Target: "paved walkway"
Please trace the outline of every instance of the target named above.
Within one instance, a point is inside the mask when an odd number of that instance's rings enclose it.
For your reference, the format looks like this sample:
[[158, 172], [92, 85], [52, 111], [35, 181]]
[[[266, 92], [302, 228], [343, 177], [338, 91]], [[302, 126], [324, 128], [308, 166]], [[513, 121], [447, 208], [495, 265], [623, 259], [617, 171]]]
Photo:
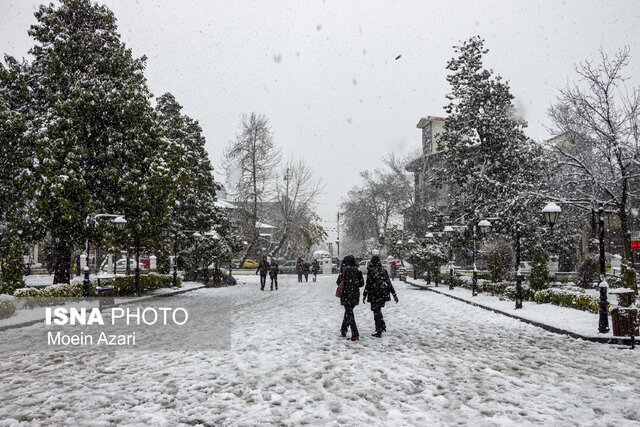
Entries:
[[[547, 332], [539, 328], [432, 292], [426, 292], [395, 282], [400, 304], [390, 303], [384, 310], [388, 332], [380, 339], [373, 338], [373, 316], [368, 306], [359, 305], [355, 311], [362, 340], [354, 343], [338, 336], [343, 311], [334, 295], [335, 277], [320, 277], [320, 282], [298, 284], [294, 278], [282, 278], [279, 292], [259, 291], [256, 277], [246, 278], [244, 284], [229, 288], [201, 289], [161, 301], [187, 307], [193, 315], [187, 328], [154, 336], [160, 351], [108, 351], [102, 350], [4, 353], [0, 359], [0, 425], [20, 421], [45, 424], [254, 425], [436, 425], [581, 425], [639, 425], [640, 413], [636, 396], [639, 379], [640, 352], [626, 351]], [[0, 333], [0, 342], [33, 342], [41, 337], [41, 324]], [[220, 334], [219, 315], [229, 319], [230, 342], [217, 348], [205, 347]], [[203, 349], [174, 349], [176, 339], [199, 340]]]

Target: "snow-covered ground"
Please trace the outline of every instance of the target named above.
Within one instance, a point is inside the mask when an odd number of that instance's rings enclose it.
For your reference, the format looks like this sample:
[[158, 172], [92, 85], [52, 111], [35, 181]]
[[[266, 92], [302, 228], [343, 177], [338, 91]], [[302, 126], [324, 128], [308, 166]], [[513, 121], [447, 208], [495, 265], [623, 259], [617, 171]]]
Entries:
[[[587, 337], [613, 338], [611, 319], [609, 319], [610, 332], [605, 334], [598, 333], [599, 314], [550, 304], [540, 304], [530, 301], [524, 301], [522, 309], [514, 310], [515, 302], [506, 298], [492, 295], [485, 293], [480, 293], [474, 297], [469, 289], [459, 287], [449, 291], [448, 284], [444, 283], [437, 287], [430, 288], [435, 291], [450, 295], [494, 309], [499, 310], [529, 320], [541, 323], [581, 335]], [[409, 279], [409, 281], [422, 286], [427, 286], [426, 280], [418, 279]], [[609, 301], [615, 304], [617, 300], [614, 295], [609, 295]], [[595, 291], [590, 294], [595, 295]]]
[[[12, 316], [4, 319], [0, 319], [0, 328], [11, 327], [29, 322], [43, 321], [45, 317], [45, 307], [37, 307], [33, 308], [25, 308], [17, 310]], [[173, 293], [177, 291], [183, 291], [202, 287], [203, 285], [197, 282], [183, 282], [180, 288], [176, 289], [172, 288], [163, 288], [157, 289], [142, 297], [116, 297], [114, 300], [115, 304], [128, 304], [134, 301], [139, 302], [148, 300], [158, 295]], [[91, 308], [99, 306], [98, 298], [91, 298], [86, 300], [77, 302], [69, 302], [63, 305], [66, 307]], [[42, 286], [48, 286], [52, 284], [52, 276], [27, 276], [27, 283], [31, 286], [35, 286], [34, 283], [38, 283]], [[50, 277], [50, 280], [45, 280], [46, 277]]]
[[[362, 341], [352, 342], [338, 336], [343, 312], [335, 295], [335, 276], [319, 277], [319, 283], [297, 283], [295, 276], [282, 276], [279, 292], [259, 291], [256, 277], [243, 277], [237, 287], [198, 290], [169, 298], [174, 304], [210, 313], [183, 333], [209, 340], [215, 330], [215, 316], [228, 311], [231, 317], [231, 346], [214, 351], [87, 351], [4, 353], [0, 359], [0, 424], [7, 425], [21, 421], [45, 424], [55, 424], [244, 425], [284, 424], [344, 425], [639, 425], [640, 419], [638, 396], [640, 353], [552, 334], [530, 325], [436, 294], [396, 282], [400, 304], [390, 303], [384, 311], [388, 332], [380, 339], [372, 338], [373, 318], [368, 306], [359, 305], [355, 310]], [[0, 332], [0, 342], [36, 340], [41, 334], [39, 325]], [[158, 338], [169, 344], [175, 337], [169, 335]]]

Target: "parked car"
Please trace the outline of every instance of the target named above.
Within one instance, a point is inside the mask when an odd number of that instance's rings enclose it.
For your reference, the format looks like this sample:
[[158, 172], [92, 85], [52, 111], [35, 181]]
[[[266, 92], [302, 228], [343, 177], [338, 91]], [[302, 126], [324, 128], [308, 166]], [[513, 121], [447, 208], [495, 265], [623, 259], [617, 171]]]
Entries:
[[279, 264], [279, 267], [280, 273], [285, 274], [295, 274], [296, 272], [296, 261], [294, 260], [288, 260], [290, 261], [286, 261], [282, 264]]
[[[126, 260], [123, 258], [117, 260], [115, 264], [116, 266], [116, 272], [122, 272], [126, 271]], [[106, 258], [101, 265], [101, 270], [110, 273], [114, 270], [109, 270]], [[135, 259], [129, 259], [130, 267], [131, 270], [135, 270], [136, 266], [136, 262]], [[143, 263], [141, 261], [140, 268], [144, 269]]]
[[[253, 268], [257, 268], [259, 264], [255, 260], [247, 258], [244, 263], [243, 267], [241, 268], [248, 268], [246, 269]], [[233, 259], [231, 263], [231, 267], [235, 269], [238, 269], [240, 264], [241, 259]]]

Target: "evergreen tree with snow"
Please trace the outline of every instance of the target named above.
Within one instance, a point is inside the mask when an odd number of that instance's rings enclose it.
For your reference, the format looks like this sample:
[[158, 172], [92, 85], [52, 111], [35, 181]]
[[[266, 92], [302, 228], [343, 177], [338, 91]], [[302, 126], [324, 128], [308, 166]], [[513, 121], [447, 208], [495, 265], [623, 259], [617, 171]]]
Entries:
[[171, 93], [166, 93], [158, 98], [156, 109], [159, 125], [166, 143], [170, 174], [174, 182], [173, 193], [171, 199], [173, 203], [169, 208], [170, 227], [177, 233], [181, 230], [191, 230], [198, 231], [205, 236], [205, 240], [198, 243], [197, 254], [195, 241], [180, 233], [181, 244], [186, 246], [181, 252], [189, 270], [193, 272], [197, 268], [206, 267], [209, 263], [230, 260], [233, 253], [241, 249], [241, 240], [234, 235], [229, 218], [215, 206], [215, 198], [219, 185], [214, 179], [212, 166], [205, 147], [205, 140], [199, 122], [181, 113], [182, 107]]
[[[33, 60], [28, 66], [30, 100], [34, 118], [30, 126], [38, 147], [39, 196], [36, 205], [41, 220], [51, 238], [56, 283], [69, 282], [69, 269], [74, 249], [81, 246], [89, 231], [84, 220], [89, 214], [106, 212], [126, 215], [128, 235], [134, 245], [142, 246], [142, 240], [155, 240], [158, 232], [156, 225], [165, 221], [169, 184], [162, 140], [158, 137], [144, 72], [146, 57], [136, 58], [120, 39], [114, 15], [109, 9], [86, 0], [63, 0], [57, 5], [41, 6], [35, 14], [38, 22], [28, 31], [37, 44], [30, 50]], [[100, 224], [92, 233], [92, 241], [99, 241], [101, 230], [109, 230], [109, 224]]]
[[22, 256], [26, 251], [26, 245], [40, 236], [42, 231], [37, 220], [32, 214], [32, 208], [35, 195], [34, 156], [35, 148], [34, 139], [28, 131], [31, 118], [28, 80], [24, 70], [24, 65], [9, 57], [5, 57], [6, 67], [0, 63], [0, 261], [2, 265], [2, 271], [0, 275], [0, 293], [12, 293], [13, 289], [21, 286], [24, 267]]
[[533, 253], [532, 266], [529, 280], [531, 289], [535, 291], [546, 289], [548, 287], [550, 278], [547, 263], [547, 256], [542, 246], [538, 244], [534, 247]]
[[542, 148], [527, 137], [524, 132], [527, 123], [517, 116], [509, 86], [500, 76], [484, 67], [482, 59], [489, 52], [484, 46], [484, 40], [476, 35], [455, 48], [455, 52], [460, 55], [448, 61], [447, 68], [451, 73], [446, 77], [452, 89], [447, 98], [451, 101], [445, 108], [448, 114], [439, 142], [444, 162], [437, 175], [438, 180], [452, 183], [449, 187], [452, 193], [450, 211], [452, 218], [461, 218], [468, 221], [476, 215], [493, 216], [497, 215], [504, 216], [506, 220], [493, 223], [493, 230], [510, 230], [517, 220], [531, 222], [530, 226], [522, 227], [525, 233], [535, 231], [542, 225], [540, 215], [532, 214], [530, 210], [542, 205], [537, 195], [540, 186], [545, 182], [545, 165]]

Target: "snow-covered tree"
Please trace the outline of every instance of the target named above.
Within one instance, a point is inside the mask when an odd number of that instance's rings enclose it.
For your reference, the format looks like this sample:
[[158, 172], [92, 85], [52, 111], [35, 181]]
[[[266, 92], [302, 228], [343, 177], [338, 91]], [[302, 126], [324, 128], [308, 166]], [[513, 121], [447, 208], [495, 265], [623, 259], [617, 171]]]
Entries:
[[322, 242], [326, 238], [326, 234], [314, 209], [321, 190], [321, 185], [319, 180], [315, 178], [312, 171], [302, 159], [296, 160], [289, 159], [285, 164], [276, 178], [275, 192], [276, 196], [274, 217], [279, 228], [277, 235], [277, 242], [270, 255], [278, 254], [286, 243], [295, 250], [306, 252], [313, 246]]
[[25, 248], [25, 244], [35, 240], [42, 233], [37, 218], [32, 215], [32, 208], [35, 195], [35, 180], [34, 169], [35, 148], [34, 140], [27, 132], [31, 118], [27, 75], [24, 71], [24, 66], [11, 57], [5, 57], [6, 67], [0, 64], [0, 258], [2, 264], [2, 274], [0, 278], [0, 293], [9, 293], [22, 282], [22, 272], [24, 268], [22, 256]]
[[558, 100], [549, 110], [557, 134], [564, 136], [564, 140], [552, 147], [557, 153], [556, 170], [560, 173], [555, 195], [558, 199], [588, 212], [602, 203], [607, 211], [614, 213], [619, 217], [624, 244], [624, 259], [631, 259], [630, 239], [628, 234], [632, 204], [640, 195], [640, 92], [639, 87], [629, 87], [623, 71], [630, 61], [630, 51], [627, 47], [611, 57], [603, 52], [597, 63], [586, 61], [576, 67], [578, 81], [561, 90]]
[[413, 197], [414, 193], [412, 180], [404, 167], [411, 156], [399, 158], [393, 152], [382, 159], [386, 167], [361, 172], [362, 184], [351, 188], [340, 206], [344, 212], [346, 231], [352, 239], [360, 241], [364, 247], [369, 239], [379, 240], [388, 234], [392, 227], [394, 219], [401, 217], [404, 211], [414, 204]]
[[264, 116], [253, 113], [242, 115], [239, 131], [234, 141], [230, 142], [225, 151], [224, 163], [227, 173], [227, 180], [233, 192], [235, 200], [249, 215], [248, 234], [248, 244], [242, 257], [241, 265], [257, 243], [259, 236], [258, 228], [260, 203], [269, 200], [273, 190], [275, 173], [281, 157], [279, 151], [274, 144], [268, 119]]
[[445, 108], [448, 114], [439, 142], [444, 162], [434, 183], [448, 182], [453, 193], [450, 215], [451, 220], [460, 219], [465, 223], [478, 215], [490, 216], [501, 215], [506, 219], [493, 225], [496, 230], [512, 229], [516, 221], [525, 221], [533, 224], [522, 228], [525, 233], [534, 231], [542, 222], [537, 212], [533, 216], [531, 210], [541, 205], [540, 188], [546, 181], [546, 166], [543, 162], [543, 148], [531, 140], [523, 133], [527, 123], [517, 116], [509, 84], [491, 70], [485, 69], [482, 58], [489, 51], [484, 46], [484, 40], [476, 35], [455, 48], [455, 52], [459, 54], [448, 62], [447, 68], [451, 73], [446, 77], [452, 90], [446, 97], [451, 101]]
[[[195, 242], [181, 235], [180, 244], [187, 246], [182, 252], [185, 262], [192, 270], [205, 267], [212, 262], [218, 262], [230, 259], [233, 252], [239, 250], [239, 239], [233, 235], [229, 219], [215, 205], [216, 192], [220, 186], [214, 179], [212, 166], [205, 147], [205, 140], [199, 123], [188, 116], [181, 113], [182, 107], [171, 93], [166, 93], [158, 98], [156, 109], [160, 128], [167, 147], [166, 155], [173, 184], [171, 197], [172, 203], [169, 209], [170, 229], [177, 233], [181, 230], [191, 230], [199, 232], [206, 237], [199, 245], [198, 255], [195, 250]], [[208, 232], [214, 232], [209, 237]]]
[[145, 57], [135, 58], [120, 40], [114, 15], [109, 9], [86, 0], [63, 0], [58, 4], [42, 5], [35, 14], [38, 21], [28, 32], [37, 42], [30, 52], [34, 59], [28, 66], [30, 99], [34, 117], [29, 132], [38, 144], [37, 173], [40, 180], [37, 211], [50, 237], [54, 255], [55, 282], [68, 282], [73, 249], [81, 245], [88, 232], [85, 222], [87, 214], [104, 212], [126, 214], [128, 233], [139, 246], [143, 237], [148, 241], [157, 231], [153, 223], [161, 223], [166, 212], [165, 171], [162, 142], [155, 131], [155, 121], [149, 101], [150, 95], [144, 75]]
[[440, 268], [448, 263], [448, 253], [446, 248], [442, 244], [429, 243], [424, 244], [420, 244], [411, 251], [409, 255], [409, 259], [413, 266], [419, 270], [427, 274], [427, 281], [433, 279], [437, 285], [439, 284], [440, 276]]

